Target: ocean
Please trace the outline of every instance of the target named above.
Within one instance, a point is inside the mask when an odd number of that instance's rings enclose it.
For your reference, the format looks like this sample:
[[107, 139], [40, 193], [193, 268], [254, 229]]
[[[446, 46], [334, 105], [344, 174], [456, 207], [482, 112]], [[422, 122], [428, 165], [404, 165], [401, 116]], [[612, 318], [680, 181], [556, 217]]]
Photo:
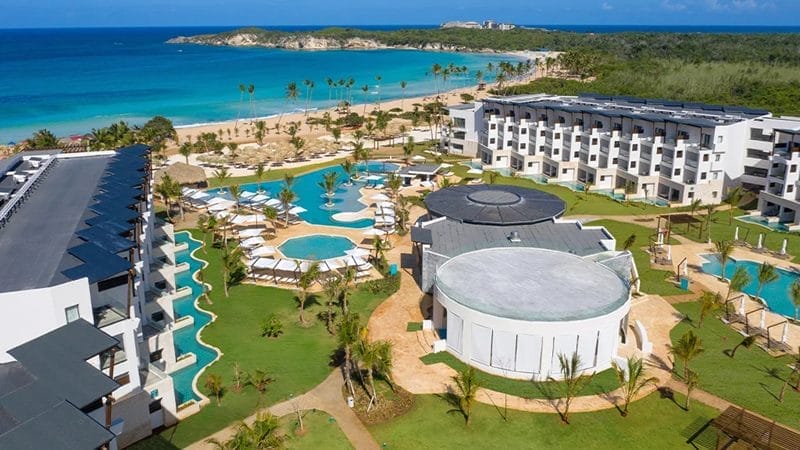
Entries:
[[[171, 27], [165, 28], [13, 29], [0, 30], [0, 142], [17, 141], [44, 127], [61, 136], [84, 133], [120, 120], [139, 125], [154, 115], [166, 115], [177, 125], [214, 122], [252, 115], [248, 101], [240, 102], [239, 84], [254, 84], [256, 88], [253, 105], [257, 117], [305, 108], [304, 79], [315, 81], [311, 108], [331, 106], [326, 79], [356, 79], [352, 94], [355, 104], [365, 101], [360, 86], [370, 85], [367, 101], [375, 101], [378, 83], [382, 100], [402, 97], [400, 82], [407, 81], [406, 97], [430, 94], [435, 90], [432, 78], [426, 74], [434, 63], [467, 66], [472, 72], [509, 57], [481, 54], [428, 52], [405, 50], [335, 51], [295, 51], [164, 44], [170, 37], [225, 31], [235, 27]], [[747, 33], [777, 33], [800, 32], [800, 27], [735, 27], [572, 25], [528, 25], [553, 30], [602, 33], [633, 31]], [[284, 91], [291, 80], [299, 85], [301, 96], [296, 103], [287, 104]], [[357, 27], [369, 29], [429, 28], [433, 25]], [[471, 78], [450, 82], [452, 88], [475, 80]], [[322, 27], [276, 27], [286, 30], [310, 30]]]
[[[84, 133], [120, 120], [139, 125], [155, 115], [167, 116], [177, 125], [205, 123], [252, 116], [247, 94], [240, 103], [239, 84], [256, 85], [253, 107], [259, 117], [306, 108], [304, 80], [314, 80], [312, 108], [330, 106], [327, 79], [356, 79], [351, 95], [354, 103], [377, 101], [378, 91], [382, 100], [401, 98], [400, 81], [407, 81], [406, 97], [434, 93], [434, 80], [426, 74], [434, 63], [466, 66], [473, 72], [485, 68], [488, 63], [511, 59], [498, 55], [389, 50], [345, 51], [295, 51], [164, 44], [166, 40], [174, 36], [216, 32], [229, 28], [120, 28], [116, 29], [56, 29], [0, 30], [0, 143], [26, 139], [36, 130], [46, 128], [60, 136]], [[292, 80], [298, 84], [300, 96], [295, 103], [286, 103], [285, 88]], [[474, 83], [474, 77], [449, 81], [450, 88]], [[366, 98], [360, 88], [364, 85], [370, 85]]]

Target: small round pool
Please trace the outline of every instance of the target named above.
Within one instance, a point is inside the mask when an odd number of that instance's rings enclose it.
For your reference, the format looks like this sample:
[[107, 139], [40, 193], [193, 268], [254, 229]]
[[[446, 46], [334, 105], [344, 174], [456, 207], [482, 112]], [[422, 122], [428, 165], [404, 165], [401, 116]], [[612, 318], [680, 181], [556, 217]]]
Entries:
[[347, 251], [356, 247], [356, 244], [348, 238], [343, 236], [325, 235], [309, 235], [290, 239], [281, 244], [278, 249], [285, 257], [306, 260], [321, 260], [345, 256]]

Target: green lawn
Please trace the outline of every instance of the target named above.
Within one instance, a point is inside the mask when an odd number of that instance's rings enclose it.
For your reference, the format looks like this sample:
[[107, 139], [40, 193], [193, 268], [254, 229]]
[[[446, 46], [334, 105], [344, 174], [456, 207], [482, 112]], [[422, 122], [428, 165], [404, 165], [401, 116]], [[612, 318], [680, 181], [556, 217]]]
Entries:
[[[632, 234], [636, 234], [636, 240], [631, 250], [638, 270], [641, 284], [639, 289], [645, 293], [669, 296], [670, 295], [678, 295], [687, 293], [674, 284], [670, 278], [674, 275], [671, 271], [658, 270], [650, 268], [650, 255], [641, 248], [649, 245], [649, 237], [655, 233], [654, 229], [638, 225], [610, 220], [591, 221], [590, 225], [603, 226], [617, 239], [617, 247], [621, 248], [622, 243]], [[678, 244], [677, 240], [672, 239], [670, 244]]]
[[[556, 195], [567, 203], [566, 215], [651, 215], [679, 211], [679, 208], [672, 208], [660, 207], [640, 202], [620, 202], [599, 194], [587, 194], [574, 191], [566, 187], [554, 184], [540, 184], [526, 178], [521, 177], [503, 176], [498, 174], [494, 183], [533, 188]], [[461, 177], [467, 176], [467, 167], [459, 164], [450, 169], [457, 175]], [[489, 182], [489, 171], [483, 173], [484, 182]]]
[[289, 437], [285, 444], [288, 449], [301, 450], [314, 450], [318, 449], [335, 450], [349, 450], [353, 448], [349, 441], [336, 422], [330, 415], [323, 411], [314, 410], [307, 413], [303, 419], [305, 431], [302, 435], [293, 434], [298, 426], [296, 415], [284, 416], [281, 420]]
[[[742, 340], [742, 336], [716, 318], [707, 318], [699, 330], [686, 320], [672, 330], [671, 337], [673, 343], [691, 328], [702, 340], [705, 351], [696, 359], [691, 362], [690, 367], [699, 374], [700, 388], [736, 404], [795, 428], [800, 427], [800, 394], [787, 387], [784, 403], [778, 402], [777, 397], [784, 379], [790, 373], [788, 357], [774, 358], [755, 346], [750, 349], [739, 348], [733, 360], [724, 353]], [[696, 320], [699, 314], [699, 305], [695, 302], [675, 305], [678, 310], [692, 319]], [[778, 378], [772, 375], [772, 370], [777, 371]], [[678, 373], [683, 373], [679, 364]]]
[[[558, 383], [552, 382], [536, 384], [530, 381], [509, 379], [484, 372], [476, 369], [477, 377], [482, 387], [504, 393], [525, 398], [546, 398], [553, 393], [558, 393]], [[579, 395], [590, 395], [610, 392], [619, 387], [614, 370], [610, 369], [596, 374], [591, 383], [584, 387]], [[420, 359], [426, 364], [443, 363], [458, 371], [464, 370], [467, 365], [447, 352], [440, 352], [426, 355]]]
[[[226, 387], [230, 387], [235, 363], [246, 373], [256, 369], [264, 370], [275, 379], [266, 392], [264, 404], [268, 405], [285, 400], [291, 395], [298, 395], [312, 388], [323, 380], [332, 371], [331, 358], [335, 348], [335, 338], [327, 332], [323, 323], [315, 320], [309, 328], [300, 327], [298, 319], [298, 309], [292, 291], [251, 285], [241, 285], [230, 288], [230, 298], [224, 298], [219, 267], [221, 251], [211, 248], [206, 255], [201, 249], [195, 255], [210, 262], [210, 266], [204, 270], [206, 281], [215, 287], [210, 294], [212, 306], [201, 302], [201, 306], [217, 314], [218, 318], [202, 331], [204, 341], [221, 349], [224, 356], [205, 371], [222, 376]], [[161, 433], [162, 437], [178, 446], [184, 446], [254, 413], [259, 397], [253, 388], [245, 388], [240, 394], [229, 391], [223, 396], [221, 407], [214, 404], [205, 407], [198, 413]], [[350, 298], [351, 309], [361, 313], [363, 322], [383, 298], [358, 289]], [[282, 320], [284, 334], [277, 338], [269, 339], [260, 337], [260, 325], [270, 313], [274, 313]], [[311, 301], [307, 303], [306, 318], [313, 320], [322, 307]], [[205, 377], [200, 377], [201, 390]]]
[[[291, 168], [283, 168], [271, 169], [266, 173], [261, 181], [268, 181], [282, 179], [287, 174], [296, 176], [302, 174], [310, 172], [327, 167], [340, 164], [346, 158], [340, 158], [335, 160]], [[254, 174], [249, 176], [232, 177], [227, 179], [224, 183], [220, 183], [215, 177], [208, 178], [208, 186], [211, 188], [239, 184], [245, 184], [259, 182]]]
[[[564, 425], [556, 414], [538, 414], [509, 411], [507, 422], [502, 420], [498, 410], [489, 405], [477, 404], [474, 408], [471, 426], [467, 427], [459, 414], [447, 414], [453, 408], [441, 398], [429, 395], [416, 397], [413, 409], [408, 413], [390, 422], [369, 427], [380, 446], [389, 449], [449, 449], [453, 448], [562, 449], [659, 449], [692, 448], [685, 442], [715, 415], [716, 411], [695, 402], [687, 413], [670, 400], [660, 398], [658, 394], [653, 394], [631, 405], [630, 415], [625, 419], [614, 409], [590, 413], [571, 414], [571, 425]], [[712, 443], [704, 448], [714, 448]], [[677, 398], [679, 404], [684, 400]]]
[[[725, 240], [733, 240], [735, 233], [735, 228], [739, 226], [739, 240], [745, 240], [753, 246], [757, 245], [759, 233], [765, 235], [761, 244], [772, 251], [780, 251], [784, 239], [788, 239], [787, 248], [787, 253], [794, 256], [794, 261], [798, 261], [800, 254], [800, 234], [795, 232], [783, 232], [773, 231], [759, 225], [743, 222], [735, 219], [729, 224], [730, 217], [728, 211], [718, 211], [712, 216], [711, 235], [712, 241]], [[704, 231], [702, 236], [698, 236], [698, 228], [692, 228], [687, 234], [684, 226], [676, 226], [674, 231], [696, 242], [707, 242], [707, 235]], [[733, 217], [744, 215], [745, 211], [736, 208], [733, 213]], [[700, 220], [704, 218], [699, 215]]]

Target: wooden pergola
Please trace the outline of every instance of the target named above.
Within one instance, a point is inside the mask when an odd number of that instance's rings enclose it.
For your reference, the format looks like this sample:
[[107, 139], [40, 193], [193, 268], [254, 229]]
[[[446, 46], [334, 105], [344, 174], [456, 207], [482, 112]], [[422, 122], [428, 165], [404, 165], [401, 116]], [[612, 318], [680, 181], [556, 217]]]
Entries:
[[716, 449], [723, 449], [728, 448], [735, 443], [744, 444], [750, 448], [776, 450], [800, 450], [800, 432], [754, 414], [743, 409], [731, 406], [710, 423], [717, 431]]

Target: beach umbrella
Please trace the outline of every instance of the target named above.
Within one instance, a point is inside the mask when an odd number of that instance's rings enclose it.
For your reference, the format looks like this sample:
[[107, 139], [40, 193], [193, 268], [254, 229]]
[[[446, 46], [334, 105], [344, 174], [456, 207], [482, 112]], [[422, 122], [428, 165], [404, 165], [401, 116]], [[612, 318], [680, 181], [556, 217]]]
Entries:
[[281, 205], [281, 201], [276, 199], [270, 199], [265, 202], [265, 206], [276, 207]]
[[260, 236], [264, 230], [262, 229], [253, 228], [249, 228], [247, 229], [241, 230], [238, 234], [240, 238], [248, 238]]
[[212, 205], [208, 208], [210, 212], [219, 212], [227, 210], [227, 209], [231, 206], [223, 203], [218, 203]]
[[416, 155], [412, 157], [411, 160], [416, 161], [425, 161], [427, 158], [421, 155]]
[[259, 257], [255, 261], [251, 266], [252, 268], [257, 269], [272, 269], [276, 265], [277, 261], [273, 259], [269, 258], [264, 258]]
[[265, 202], [269, 200], [268, 196], [262, 194], [258, 194], [250, 198], [250, 203], [261, 203]]
[[453, 167], [453, 165], [448, 163], [444, 163], [440, 164], [441, 169], [442, 168], [445, 169]]
[[253, 192], [246, 191], [242, 193], [241, 192], [240, 198], [245, 199], [245, 200], [250, 199], [256, 196], [257, 194]]
[[356, 247], [356, 248], [349, 250], [345, 252], [348, 256], [354, 256], [359, 257], [370, 256], [371, 252], [368, 250], [360, 247]]
[[370, 175], [366, 177], [365, 176], [365, 180], [370, 181], [378, 181], [384, 179], [380, 176], [376, 175]]
[[370, 197], [371, 200], [376, 201], [381, 201], [381, 202], [385, 201], [389, 201], [391, 199], [386, 194], [380, 193]]
[[385, 231], [374, 228], [372, 228], [363, 232], [362, 234], [366, 236], [383, 236], [387, 234]]
[[266, 256], [273, 255], [277, 252], [276, 251], [275, 247], [271, 246], [263, 246], [253, 249], [250, 253], [251, 256]]
[[241, 246], [247, 248], [252, 248], [257, 247], [265, 243], [266, 242], [263, 238], [259, 237], [252, 237], [241, 242]]
[[295, 206], [290, 209], [289, 210], [289, 214], [296, 215], [298, 215], [302, 213], [307, 212], [307, 209], [304, 208], [299, 206]]
[[467, 174], [479, 175], [483, 174], [483, 170], [475, 168], [474, 168], [467, 171]]

